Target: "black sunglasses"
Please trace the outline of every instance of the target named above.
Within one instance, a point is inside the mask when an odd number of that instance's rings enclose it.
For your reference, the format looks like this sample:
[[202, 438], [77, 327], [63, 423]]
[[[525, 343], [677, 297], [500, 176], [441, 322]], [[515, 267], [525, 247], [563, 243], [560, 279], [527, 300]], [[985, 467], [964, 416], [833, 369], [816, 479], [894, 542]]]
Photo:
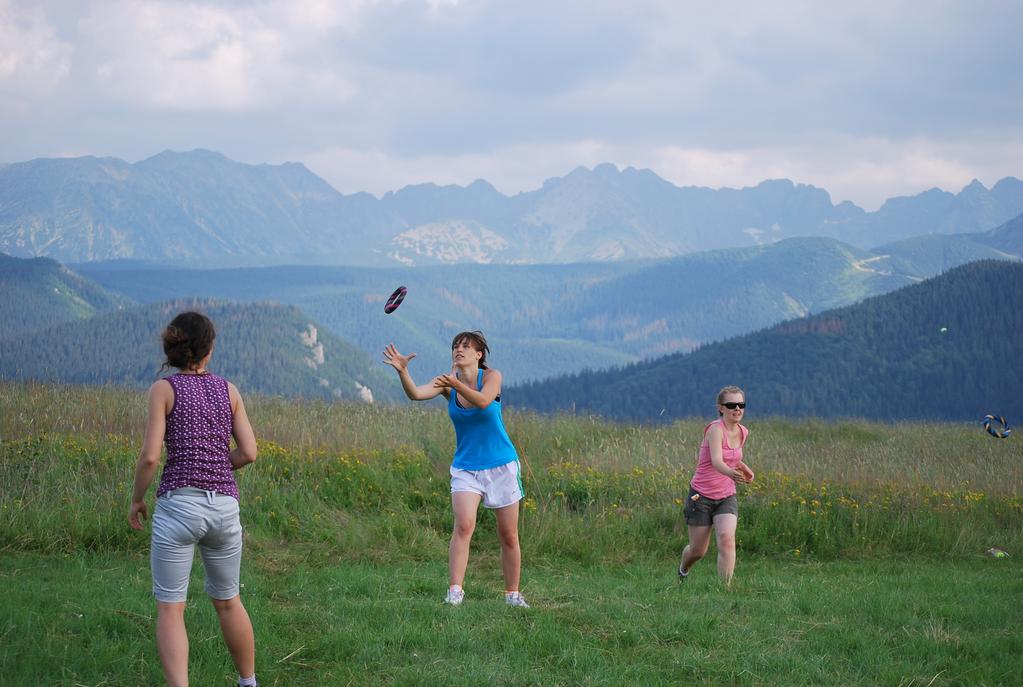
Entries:
[[743, 402], [726, 402], [721, 404], [728, 408], [726, 409], [733, 410], [737, 408], [741, 409], [745, 409], [747, 403]]

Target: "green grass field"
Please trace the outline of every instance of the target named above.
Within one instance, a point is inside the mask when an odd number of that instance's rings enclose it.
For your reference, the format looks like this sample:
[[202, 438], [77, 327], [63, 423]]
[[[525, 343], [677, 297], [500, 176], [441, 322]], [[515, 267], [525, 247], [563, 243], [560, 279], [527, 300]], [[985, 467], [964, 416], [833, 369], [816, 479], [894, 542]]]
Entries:
[[[392, 408], [248, 398], [261, 452], [258, 462], [239, 474], [246, 541], [242, 591], [257, 633], [257, 671], [263, 685], [653, 685], [666, 684], [1023, 685], [1023, 457], [1017, 437], [993, 440], [977, 426], [800, 422], [758, 419], [751, 407], [748, 459], [758, 481], [740, 493], [739, 564], [730, 590], [717, 584], [712, 553], [680, 587], [672, 573], [685, 538], [680, 509], [703, 423], [695, 420], [646, 429], [588, 419], [508, 413], [508, 429], [524, 457], [523, 588], [534, 608], [524, 611], [504, 606], [492, 515], [481, 513], [462, 608], [445, 607], [446, 549], [451, 522], [446, 475], [454, 435], [440, 405]], [[141, 395], [130, 391], [0, 383], [0, 578], [9, 592], [0, 596], [0, 685], [145, 685], [162, 683], [154, 642], [146, 535], [129, 530], [124, 515], [145, 412]], [[192, 685], [231, 685], [234, 676], [196, 567], [188, 616], [192, 648]], [[1011, 552], [1007, 560], [983, 555], [993, 545]]]

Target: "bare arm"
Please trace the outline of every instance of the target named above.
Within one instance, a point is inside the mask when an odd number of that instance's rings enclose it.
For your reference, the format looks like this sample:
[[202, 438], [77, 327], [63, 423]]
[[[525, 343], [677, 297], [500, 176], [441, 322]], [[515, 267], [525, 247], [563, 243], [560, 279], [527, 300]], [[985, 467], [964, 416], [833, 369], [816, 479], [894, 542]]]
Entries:
[[397, 371], [403, 389], [409, 399], [414, 400], [428, 400], [443, 394], [447, 398], [447, 389], [436, 385], [436, 379], [428, 384], [417, 387], [408, 370], [408, 364], [417, 355], [413, 353], [408, 355], [401, 355], [393, 344], [388, 344], [383, 353], [384, 357], [383, 363], [392, 367]]
[[454, 389], [471, 405], [478, 408], [486, 408], [500, 395], [502, 378], [500, 371], [489, 368], [484, 374], [482, 390], [477, 390], [463, 381], [456, 378], [454, 374], [442, 375], [434, 380], [434, 384], [439, 385], [446, 390], [447, 388]]
[[232, 433], [235, 440], [236, 446], [230, 453], [230, 460], [232, 469], [236, 470], [255, 461], [257, 456], [257, 444], [251, 424], [248, 418], [242, 397], [235, 386], [229, 382], [228, 387], [232, 407], [233, 421]]
[[169, 383], [162, 379], [150, 387], [147, 398], [147, 421], [142, 446], [135, 470], [134, 482], [128, 518], [132, 528], [142, 530], [142, 520], [148, 517], [145, 495], [153, 480], [159, 463], [166, 429], [166, 415], [171, 410], [174, 399], [173, 389]]

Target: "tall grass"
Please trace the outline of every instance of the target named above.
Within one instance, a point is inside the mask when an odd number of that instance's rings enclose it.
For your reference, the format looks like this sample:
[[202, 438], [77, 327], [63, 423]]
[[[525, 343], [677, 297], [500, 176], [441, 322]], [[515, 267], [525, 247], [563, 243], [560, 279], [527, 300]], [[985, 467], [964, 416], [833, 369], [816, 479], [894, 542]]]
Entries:
[[[758, 479], [740, 492], [739, 573], [730, 591], [719, 586], [708, 562], [682, 586], [674, 583], [674, 567], [685, 536], [681, 510], [704, 420], [640, 428], [584, 418], [507, 413], [510, 434], [523, 455], [526, 490], [521, 526], [525, 585], [533, 610], [505, 608], [493, 525], [476, 530], [467, 604], [455, 609], [440, 605], [451, 520], [447, 473], [454, 439], [441, 405], [386, 407], [248, 398], [260, 446], [260, 460], [239, 473], [246, 543], [241, 582], [257, 635], [257, 671], [263, 685], [552, 685], [791, 684], [1010, 685], [1023, 680], [1016, 623], [1022, 590], [1018, 559], [982, 558], [990, 545], [1023, 552], [1023, 510], [1019, 437], [995, 441], [976, 426], [800, 422], [752, 417], [747, 455]], [[154, 621], [146, 561], [150, 538], [129, 528], [124, 517], [145, 414], [143, 395], [133, 391], [0, 383], [0, 582], [19, 592], [0, 595], [0, 685], [156, 685], [162, 677], [152, 638]], [[188, 613], [192, 684], [229, 684], [234, 675], [195, 570]]]
[[[896, 484], [940, 490], [971, 488], [992, 495], [1018, 495], [1023, 487], [1023, 448], [1017, 435], [1001, 441], [986, 434], [978, 423], [947, 424], [799, 421], [757, 417], [753, 408], [747, 423], [753, 430], [746, 450], [750, 463], [758, 472], [771, 471], [821, 482]], [[253, 397], [247, 397], [247, 407], [258, 437], [298, 453], [417, 448], [439, 465], [450, 461], [454, 441], [450, 423], [440, 402], [389, 406]], [[591, 417], [545, 416], [511, 410], [505, 413], [509, 432], [526, 461], [540, 468], [566, 461], [612, 471], [655, 468], [692, 469], [706, 418], [647, 427], [609, 422]], [[131, 441], [140, 441], [145, 411], [143, 393], [124, 389], [11, 383], [0, 381], [0, 440], [69, 433], [80, 437], [122, 436]]]
[[[1018, 549], [1023, 542], [1023, 468], [1017, 438], [994, 440], [976, 426], [765, 420], [752, 419], [747, 455], [759, 478], [741, 491], [740, 551], [823, 557], [889, 553], [972, 554], [993, 546]], [[443, 557], [451, 522], [446, 471], [454, 441], [448, 418], [440, 404], [390, 407], [252, 398], [247, 403], [260, 443], [260, 460], [239, 474], [247, 525], [256, 546], [274, 547], [283, 542], [302, 555], [378, 560]], [[508, 412], [506, 424], [524, 459], [523, 540], [533, 556], [593, 561], [624, 561], [636, 556], [675, 554], [685, 537], [681, 511], [704, 421], [691, 420], [660, 427], [639, 427], [583, 418]], [[147, 543], [124, 528], [123, 518], [144, 415], [143, 395], [133, 391], [3, 383], [0, 390], [0, 547], [42, 551], [144, 549]], [[480, 548], [487, 550], [492, 528], [482, 528]]]

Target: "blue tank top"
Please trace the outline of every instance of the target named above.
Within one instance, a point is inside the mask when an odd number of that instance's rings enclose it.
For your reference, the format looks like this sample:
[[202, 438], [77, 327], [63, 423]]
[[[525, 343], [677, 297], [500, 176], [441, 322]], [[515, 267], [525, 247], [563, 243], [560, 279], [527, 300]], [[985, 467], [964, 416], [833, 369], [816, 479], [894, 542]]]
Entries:
[[[493, 468], [518, 460], [517, 453], [504, 427], [500, 402], [497, 398], [485, 408], [464, 408], [457, 403], [457, 391], [451, 388], [448, 401], [448, 411], [456, 432], [456, 446], [452, 467], [467, 470], [481, 470]], [[482, 389], [483, 369], [478, 372], [477, 390]]]

